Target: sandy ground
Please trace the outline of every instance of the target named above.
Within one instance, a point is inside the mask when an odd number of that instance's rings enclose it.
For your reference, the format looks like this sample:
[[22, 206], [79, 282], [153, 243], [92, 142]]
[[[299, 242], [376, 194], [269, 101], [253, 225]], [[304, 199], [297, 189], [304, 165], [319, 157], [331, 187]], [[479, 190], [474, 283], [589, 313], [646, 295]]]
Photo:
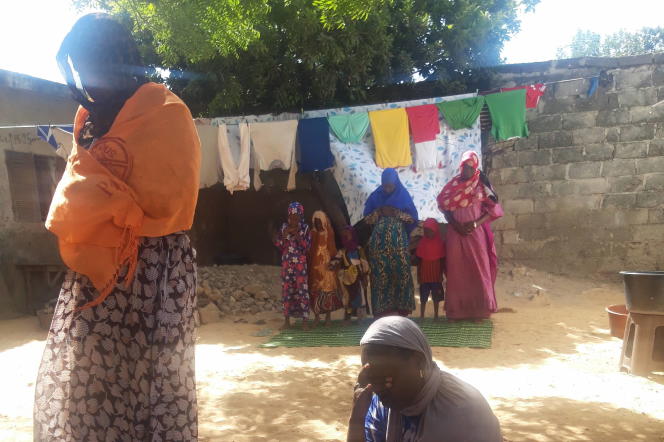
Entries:
[[[494, 316], [495, 331], [492, 349], [434, 348], [434, 356], [441, 366], [478, 387], [489, 400], [501, 421], [505, 438], [511, 441], [664, 441], [664, 375], [643, 378], [621, 373], [617, 370], [622, 341], [609, 336], [605, 305], [624, 302], [620, 284], [577, 280], [533, 272], [518, 272], [512, 277], [506, 269], [501, 273], [498, 284], [499, 306], [514, 309], [515, 313], [499, 313]], [[277, 328], [281, 320], [278, 314], [266, 314], [246, 318], [250, 324], [237, 324], [230, 319], [200, 328], [196, 355], [200, 418], [199, 425], [201, 441], [335, 441], [344, 439], [351, 392], [359, 365], [358, 348], [332, 348], [262, 349], [255, 347], [267, 339], [251, 336], [264, 327]], [[45, 338], [34, 317], [0, 322], [0, 441], [32, 441], [31, 416], [34, 382]], [[533, 284], [545, 289], [533, 300], [527, 299], [536, 291]], [[267, 325], [251, 324], [259, 318], [266, 319]]]

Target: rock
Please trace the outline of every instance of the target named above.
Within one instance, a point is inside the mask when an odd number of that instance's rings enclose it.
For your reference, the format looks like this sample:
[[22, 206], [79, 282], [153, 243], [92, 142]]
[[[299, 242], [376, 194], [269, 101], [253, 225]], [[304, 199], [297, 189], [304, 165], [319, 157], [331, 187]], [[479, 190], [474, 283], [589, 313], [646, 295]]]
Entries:
[[208, 293], [208, 297], [215, 303], [221, 300], [223, 296], [222, 292], [218, 289], [214, 289]]
[[253, 323], [256, 325], [265, 325], [266, 323], [266, 321], [262, 319], [258, 320]]
[[244, 287], [244, 291], [249, 294], [255, 296], [264, 291], [264, 289], [262, 285], [254, 284], [250, 284]]
[[241, 301], [248, 298], [248, 297], [247, 293], [241, 290], [235, 290], [232, 295], [233, 299], [234, 297], [236, 301]]
[[540, 305], [550, 305], [550, 300], [548, 296], [542, 292], [538, 291], [538, 292], [532, 295], [528, 298], [530, 301]]
[[248, 322], [247, 320], [243, 318], [240, 318], [236, 320], [235, 319], [234, 323], [240, 323], [247, 324]]
[[516, 291], [512, 293], [512, 296], [517, 297], [521, 297], [523, 296], [522, 293]]
[[267, 292], [263, 290], [262, 290], [255, 295], [256, 299], [262, 300], [266, 300], [269, 299], [269, 296]]
[[516, 313], [517, 311], [515, 309], [511, 308], [501, 308], [497, 310], [496, 313]]
[[527, 276], [528, 272], [528, 270], [524, 267], [516, 267], [511, 270], [510, 271], [510, 276], [513, 278], [518, 277], [522, 277]]
[[218, 322], [221, 320], [221, 312], [218, 308], [214, 303], [209, 303], [205, 308], [199, 309], [200, 319], [202, 324], [208, 324]]

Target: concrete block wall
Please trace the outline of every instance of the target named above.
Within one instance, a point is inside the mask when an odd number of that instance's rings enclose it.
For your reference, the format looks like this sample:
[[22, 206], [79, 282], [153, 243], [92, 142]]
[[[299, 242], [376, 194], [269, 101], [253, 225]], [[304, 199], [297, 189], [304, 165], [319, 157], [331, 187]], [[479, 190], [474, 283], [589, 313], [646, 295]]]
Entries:
[[592, 98], [587, 97], [589, 80], [585, 79], [549, 85], [537, 109], [528, 110], [529, 138], [489, 145], [486, 166], [504, 205], [506, 216], [494, 224], [500, 257], [553, 272], [586, 275], [614, 275], [621, 270], [664, 270], [664, 104], [653, 108], [653, 104], [664, 99], [664, 54], [637, 57], [582, 59], [499, 67], [494, 86], [508, 86], [601, 75], [600, 87]]

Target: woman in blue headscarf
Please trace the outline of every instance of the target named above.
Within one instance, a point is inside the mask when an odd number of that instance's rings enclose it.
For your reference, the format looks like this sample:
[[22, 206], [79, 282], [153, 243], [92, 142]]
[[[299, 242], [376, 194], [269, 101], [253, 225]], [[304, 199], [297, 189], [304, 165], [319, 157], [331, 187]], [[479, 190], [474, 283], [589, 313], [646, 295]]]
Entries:
[[371, 271], [371, 288], [372, 310], [376, 318], [396, 314], [407, 316], [415, 309], [414, 288], [410, 265], [409, 242], [409, 235], [417, 224], [418, 218], [417, 210], [410, 195], [399, 179], [397, 172], [392, 168], [384, 170], [380, 186], [368, 198], [365, 206], [364, 215], [367, 223], [374, 225], [368, 248]]

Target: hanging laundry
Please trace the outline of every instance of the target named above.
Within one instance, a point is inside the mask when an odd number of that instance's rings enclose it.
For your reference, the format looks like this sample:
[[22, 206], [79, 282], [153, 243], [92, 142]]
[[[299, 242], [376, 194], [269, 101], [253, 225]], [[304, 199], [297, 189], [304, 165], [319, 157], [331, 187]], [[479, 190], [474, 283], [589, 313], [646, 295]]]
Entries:
[[255, 123], [250, 123], [250, 133], [253, 144], [254, 152], [254, 187], [258, 190], [262, 187], [262, 183], [260, 179], [260, 171], [265, 169], [265, 171], [277, 168], [290, 171], [287, 187], [289, 191], [295, 189], [295, 175], [297, 171], [297, 164], [295, 160], [295, 145], [298, 122], [297, 120], [288, 120], [286, 121], [278, 121]]
[[526, 108], [536, 108], [538, 104], [540, 97], [544, 95], [546, 89], [546, 85], [539, 82], [538, 84], [526, 86], [522, 86], [510, 88], [501, 88], [500, 91], [502, 92], [506, 92], [523, 89], [526, 89]]
[[73, 125], [62, 125], [56, 126], [42, 125], [37, 127], [37, 133], [38, 137], [50, 144], [56, 151], [56, 154], [66, 160], [67, 160], [73, 146]]
[[455, 130], [472, 127], [480, 114], [485, 102], [484, 97], [480, 96], [458, 100], [441, 102], [436, 104], [450, 127]]
[[370, 112], [369, 114], [376, 151], [376, 164], [383, 169], [387, 168], [406, 167], [412, 164], [409, 135], [408, 117], [404, 108], [396, 108]]
[[512, 91], [499, 93], [488, 95], [485, 98], [492, 120], [492, 127], [491, 132], [494, 138], [499, 141], [519, 137], [527, 137], [529, 133], [526, 121], [526, 110], [525, 103], [526, 89], [520, 89]]
[[438, 152], [437, 147], [438, 143], [437, 140], [432, 140], [419, 143], [414, 143], [415, 157], [415, 171], [419, 172], [428, 169], [433, 169], [438, 166], [437, 161]]
[[57, 154], [64, 159], [67, 160], [73, 148], [73, 128], [71, 132], [61, 127], [53, 127], [52, 130], [52, 135], [55, 140], [57, 144], [56, 154]]
[[233, 151], [231, 145], [228, 128], [226, 125], [220, 125], [218, 135], [218, 144], [219, 154], [223, 176], [223, 183], [227, 190], [232, 194], [236, 191], [240, 191], [247, 190], [250, 185], [250, 138], [249, 127], [247, 123], [242, 123], [235, 127], [239, 132], [236, 145], [237, 147], [237, 155]]
[[302, 172], [311, 172], [329, 169], [334, 166], [334, 159], [330, 150], [330, 145], [329, 126], [327, 118], [321, 117], [320, 118], [304, 119], [299, 121], [297, 134], [300, 158], [299, 163], [299, 170]]
[[595, 93], [598, 87], [599, 83], [599, 77], [593, 77], [590, 79], [590, 83], [587, 95], [590, 99]]
[[328, 117], [328, 123], [339, 140], [345, 143], [351, 143], [356, 144], [361, 143], [364, 136], [369, 126], [369, 118], [368, 113], [364, 112], [357, 113], [338, 115]]
[[204, 120], [195, 120], [197, 132], [200, 140], [201, 150], [200, 188], [208, 188], [218, 183], [221, 179], [219, 172], [219, 165], [218, 136], [219, 128], [208, 123]]
[[440, 125], [438, 109], [435, 105], [431, 104], [406, 108], [412, 137], [414, 143], [419, 143], [431, 141], [435, 139], [436, 135], [440, 133]]

